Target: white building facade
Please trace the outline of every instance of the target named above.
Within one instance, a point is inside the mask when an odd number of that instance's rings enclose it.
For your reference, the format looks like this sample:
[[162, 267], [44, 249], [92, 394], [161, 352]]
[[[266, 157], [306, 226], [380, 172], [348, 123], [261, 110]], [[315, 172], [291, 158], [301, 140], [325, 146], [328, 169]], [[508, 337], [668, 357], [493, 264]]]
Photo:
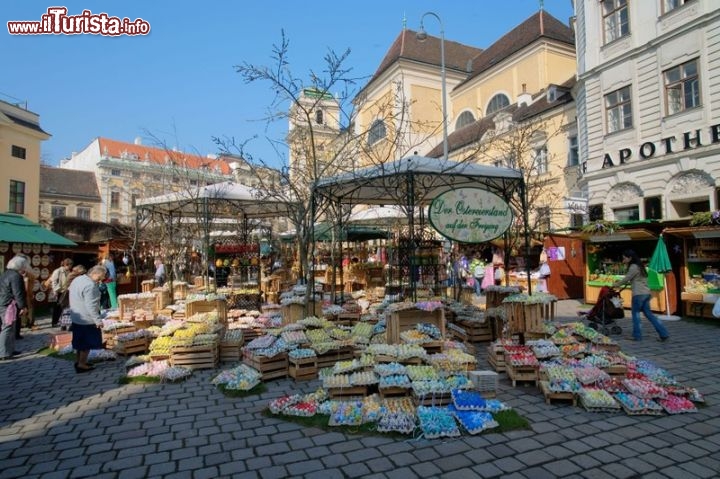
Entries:
[[714, 0], [583, 0], [575, 2], [578, 61], [577, 103], [582, 183], [588, 198], [588, 213], [590, 221], [602, 219], [614, 221], [688, 219], [694, 212], [719, 210], [720, 170], [720, 4]]

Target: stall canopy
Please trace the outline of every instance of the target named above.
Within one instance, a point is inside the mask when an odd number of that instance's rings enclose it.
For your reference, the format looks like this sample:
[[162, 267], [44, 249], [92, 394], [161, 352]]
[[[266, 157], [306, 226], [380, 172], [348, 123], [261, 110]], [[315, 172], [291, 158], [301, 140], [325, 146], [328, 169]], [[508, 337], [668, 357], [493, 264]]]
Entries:
[[66, 238], [51, 231], [21, 215], [6, 213], [0, 214], [0, 241], [11, 243], [45, 244], [57, 246], [77, 246], [76, 243]]
[[[522, 172], [514, 169], [447, 160], [414, 155], [410, 157], [357, 170], [337, 176], [320, 179], [314, 187], [313, 196], [323, 197], [336, 204], [364, 205], [401, 205], [406, 213], [411, 237], [409, 244], [415, 244], [418, 234], [415, 230], [415, 215], [421, 207], [430, 205], [433, 199], [451, 189], [466, 188], [479, 188], [493, 192], [509, 203], [513, 195], [519, 195], [524, 204], [525, 196], [525, 187]], [[416, 273], [411, 272], [410, 277], [411, 294], [414, 300], [416, 293]], [[526, 230], [525, 239], [527, 245], [528, 235]]]
[[137, 201], [137, 208], [180, 217], [196, 216], [200, 211], [212, 218], [223, 217], [234, 217], [243, 216], [247, 218], [264, 218], [282, 215], [286, 215], [291, 207], [291, 202], [275, 198], [270, 192], [233, 182], [223, 182], [139, 200]]
[[[391, 235], [389, 232], [379, 228], [369, 226], [357, 225], [346, 225], [339, 231], [334, 232], [339, 236], [334, 238], [337, 241], [365, 241], [375, 239], [388, 239]], [[333, 241], [333, 226], [331, 223], [319, 223], [314, 226], [314, 235], [316, 241]], [[294, 230], [290, 230], [279, 234], [280, 239], [284, 241], [296, 241], [297, 232]]]

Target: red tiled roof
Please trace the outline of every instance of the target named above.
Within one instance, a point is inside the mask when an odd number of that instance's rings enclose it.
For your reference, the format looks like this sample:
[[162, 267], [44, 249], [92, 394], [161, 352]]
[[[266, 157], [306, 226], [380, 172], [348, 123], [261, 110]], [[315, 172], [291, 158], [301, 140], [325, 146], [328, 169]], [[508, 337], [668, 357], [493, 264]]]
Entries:
[[466, 83], [480, 74], [543, 37], [573, 46], [575, 46], [574, 30], [543, 10], [541, 10], [510, 31], [473, 59], [472, 68], [472, 74], [462, 83]]
[[223, 174], [230, 174], [231, 170], [228, 163], [221, 159], [214, 159], [192, 154], [132, 143], [128, 143], [101, 137], [98, 140], [101, 155], [106, 155], [112, 158], [123, 159], [129, 156], [139, 161], [147, 161], [159, 164], [164, 164], [169, 160], [173, 161], [176, 165], [186, 167], [192, 169], [198, 169], [205, 168], [212, 169], [217, 166], [219, 171]]
[[[440, 47], [441, 42], [439, 37], [429, 36], [422, 42], [417, 39], [417, 32], [404, 28], [395, 40], [368, 84], [370, 84], [394, 63], [401, 59], [403, 59], [440, 66], [441, 62]], [[483, 51], [481, 49], [445, 39], [445, 68], [464, 72], [468, 71], [469, 62]]]

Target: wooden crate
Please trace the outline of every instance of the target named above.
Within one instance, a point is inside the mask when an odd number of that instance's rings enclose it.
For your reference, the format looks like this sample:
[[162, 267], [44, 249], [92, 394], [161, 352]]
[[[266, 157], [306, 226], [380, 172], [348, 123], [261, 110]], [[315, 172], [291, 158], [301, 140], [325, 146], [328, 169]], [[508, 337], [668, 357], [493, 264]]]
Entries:
[[572, 392], [559, 392], [551, 391], [548, 381], [540, 381], [540, 388], [543, 395], [547, 404], [549, 404], [560, 401], [570, 401], [574, 407], [577, 405], [577, 396]]
[[448, 325], [448, 329], [460, 340], [472, 343], [490, 341], [492, 340], [492, 333], [489, 322], [482, 323], [470, 321], [459, 320]]
[[119, 315], [121, 320], [129, 321], [136, 310], [142, 310], [151, 312], [156, 311], [155, 306], [156, 299], [154, 295], [150, 297], [135, 298], [129, 297], [118, 297], [118, 303]]
[[294, 323], [308, 316], [322, 317], [322, 303], [313, 301], [307, 304], [307, 314], [304, 304], [289, 304], [282, 306], [281, 310], [282, 310], [283, 325]]
[[412, 394], [412, 388], [394, 387], [388, 387], [386, 388], [380, 388], [378, 389], [380, 397], [383, 399], [388, 398], [393, 398], [410, 397]]
[[243, 342], [237, 341], [233, 342], [223, 341], [220, 344], [219, 358], [220, 362], [237, 362], [241, 361], [242, 357], [242, 348]]
[[368, 394], [368, 386], [350, 386], [352, 387], [336, 388], [328, 388], [327, 390], [330, 398], [335, 399], [345, 399], [366, 397]]
[[173, 300], [185, 300], [188, 294], [189, 289], [187, 283], [182, 282], [180, 283], [173, 283]]
[[627, 366], [622, 364], [616, 364], [603, 368], [601, 368], [611, 376], [624, 378], [627, 373]]
[[426, 311], [418, 309], [410, 309], [393, 312], [387, 320], [386, 331], [387, 340], [388, 344], [397, 344], [401, 342], [400, 335], [401, 332], [414, 329], [417, 324], [422, 323], [427, 323], [435, 325], [440, 331], [443, 338], [445, 337], [445, 320], [444, 311], [441, 307], [433, 311]]
[[171, 295], [169, 290], [163, 287], [164, 288], [156, 288], [152, 291], [155, 295], [155, 302], [153, 311], [158, 311], [164, 309], [172, 303]]
[[188, 302], [185, 306], [185, 317], [188, 318], [196, 314], [208, 313], [213, 312], [217, 312], [219, 320], [222, 324], [226, 324], [227, 318], [227, 302], [223, 299], [217, 299], [219, 300], [209, 301], [201, 300]]
[[452, 397], [450, 393], [446, 392], [447, 393], [426, 394], [428, 395], [419, 396], [413, 393], [414, 402], [418, 406], [446, 406], [452, 403]]
[[50, 341], [50, 348], [51, 348], [57, 351], [65, 347], [70, 345], [72, 341], [72, 332], [58, 332], [52, 334]]
[[146, 338], [141, 338], [132, 340], [124, 341], [115, 341], [114, 351], [119, 355], [142, 354], [146, 353], [148, 350], [148, 343]]
[[288, 373], [291, 378], [295, 379], [295, 381], [308, 380], [316, 379], [318, 375], [317, 357], [311, 357], [309, 358], [296, 358], [298, 359], [290, 358], [289, 360]]
[[102, 340], [105, 345], [106, 349], [114, 349], [116, 343], [116, 339], [119, 334], [122, 334], [136, 331], [135, 327], [126, 327], [117, 329], [108, 332], [102, 331]]
[[338, 324], [344, 325], [353, 326], [360, 321], [361, 313], [353, 313], [346, 312], [337, 314], [333, 320]]
[[487, 361], [493, 368], [497, 372], [504, 372], [506, 368], [505, 367], [504, 348], [500, 345], [496, 344], [492, 344], [488, 346], [488, 350]]
[[341, 361], [345, 361], [354, 359], [354, 348], [349, 346], [334, 350], [330, 351], [326, 353], [317, 355], [317, 365], [320, 369], [334, 366], [336, 362]]
[[153, 280], [143, 280], [141, 284], [141, 291], [144, 292], [151, 292], [155, 287], [155, 281]]
[[173, 366], [181, 366], [193, 369], [213, 369], [217, 367], [218, 363], [218, 344], [184, 347], [173, 347], [170, 356], [170, 364]]
[[289, 363], [287, 353], [282, 353], [270, 358], [263, 356], [258, 356], [244, 350], [242, 362], [262, 373], [261, 374], [262, 381], [277, 378], [283, 378], [287, 376]]
[[538, 382], [538, 367], [534, 366], [515, 366], [506, 362], [505, 366], [505, 370], [509, 378], [512, 382], [513, 387], [517, 386], [517, 382], [532, 382], [536, 387]]
[[506, 319], [510, 334], [515, 334], [529, 332], [544, 333], [543, 303], [531, 303], [511, 302], [504, 304]]

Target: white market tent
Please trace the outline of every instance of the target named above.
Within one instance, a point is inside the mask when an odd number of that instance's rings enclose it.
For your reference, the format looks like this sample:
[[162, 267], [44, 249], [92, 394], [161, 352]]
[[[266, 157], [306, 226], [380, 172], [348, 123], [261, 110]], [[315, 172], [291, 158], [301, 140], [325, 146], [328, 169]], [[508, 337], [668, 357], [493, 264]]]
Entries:
[[[166, 194], [137, 201], [138, 221], [143, 214], [158, 215], [166, 219], [169, 225], [181, 225], [184, 218], [194, 218], [203, 224], [203, 234], [204, 252], [208, 251], [210, 244], [210, 231], [215, 222], [225, 223], [229, 218], [240, 224], [247, 233], [257, 222], [250, 224], [248, 220], [287, 216], [292, 207], [292, 203], [268, 191], [228, 181]], [[206, 263], [208, 258], [203, 254]]]
[[[340, 205], [400, 205], [406, 213], [412, 245], [416, 239], [414, 224], [417, 209], [429, 205], [435, 197], [451, 189], [464, 188], [480, 188], [495, 193], [509, 203], [513, 195], [520, 195], [524, 207], [525, 199], [525, 185], [522, 172], [515, 169], [474, 164], [470, 162], [456, 162], [449, 160], [415, 155], [410, 157], [319, 180], [312, 193]], [[416, 289], [416, 274], [410, 272], [411, 293], [415, 299]], [[525, 241], [528, 246], [528, 235], [526, 230]]]

